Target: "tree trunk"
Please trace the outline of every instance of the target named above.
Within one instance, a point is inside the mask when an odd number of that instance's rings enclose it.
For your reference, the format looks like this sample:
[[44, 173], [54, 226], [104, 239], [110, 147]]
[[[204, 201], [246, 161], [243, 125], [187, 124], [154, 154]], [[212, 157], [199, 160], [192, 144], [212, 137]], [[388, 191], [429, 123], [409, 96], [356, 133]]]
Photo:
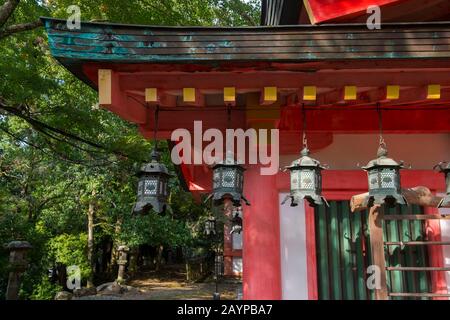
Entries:
[[162, 257], [162, 255], [164, 247], [163, 245], [160, 245], [158, 248], [156, 261], [155, 270], [155, 271], [159, 271], [160, 269]]
[[190, 267], [189, 262], [187, 259], [185, 263], [186, 273], [186, 282], [189, 282], [190, 280]]
[[94, 199], [95, 195], [95, 191], [93, 191], [92, 194], [93, 200], [92, 198], [89, 204], [88, 215], [88, 251], [87, 255], [91, 271], [90, 275], [87, 281], [87, 287], [89, 288], [94, 286], [93, 282], [93, 278], [95, 270], [94, 251], [94, 226], [95, 204]]
[[137, 247], [135, 247], [131, 249], [130, 254], [129, 267], [129, 271], [131, 276], [134, 276], [137, 271], [137, 263], [139, 252], [139, 248]]
[[110, 263], [108, 267], [108, 272], [113, 272], [113, 269], [117, 262], [118, 257], [118, 253], [117, 249], [120, 244], [118, 243], [116, 239], [117, 239], [121, 232], [122, 222], [123, 222], [122, 217], [119, 217], [116, 222], [115, 226], [114, 237], [113, 243], [111, 251], [111, 256]]

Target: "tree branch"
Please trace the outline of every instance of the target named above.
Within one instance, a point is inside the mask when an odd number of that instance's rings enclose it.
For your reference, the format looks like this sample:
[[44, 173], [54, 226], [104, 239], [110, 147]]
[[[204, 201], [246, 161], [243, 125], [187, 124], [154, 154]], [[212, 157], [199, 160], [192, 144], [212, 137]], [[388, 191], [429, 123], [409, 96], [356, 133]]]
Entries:
[[[13, 115], [17, 116], [29, 123], [34, 130], [45, 135], [43, 137], [46, 143], [46, 147], [36, 145], [18, 137], [1, 126], [0, 125], [0, 130], [6, 133], [16, 140], [30, 146], [51, 157], [55, 157], [55, 156], [61, 160], [74, 164], [90, 167], [103, 167], [106, 165], [114, 163], [106, 158], [97, 158], [92, 155], [90, 151], [76, 145], [65, 139], [58, 138], [52, 133], [56, 133], [66, 138], [92, 146], [105, 151], [105, 153], [110, 153], [118, 156], [132, 159], [136, 161], [140, 161], [131, 156], [121, 152], [118, 150], [110, 150], [105, 147], [86, 140], [75, 135], [50, 126], [40, 121], [25, 115], [19, 106], [15, 107], [7, 106], [5, 101], [0, 96], [0, 110], [2, 109]], [[91, 158], [94, 158], [95, 162], [93, 165], [90, 161], [88, 161], [73, 159], [59, 152], [46, 137], [67, 144], [80, 150], [88, 153]], [[50, 152], [43, 149], [47, 148]]]
[[246, 21], [249, 26], [254, 26], [258, 24], [258, 22], [256, 21], [249, 15], [247, 11], [245, 11], [245, 3], [244, 3], [240, 0], [234, 0], [231, 5], [236, 11], [240, 13], [241, 17]]
[[[60, 135], [75, 141], [80, 142], [91, 147], [105, 151], [116, 155], [122, 157], [129, 158], [135, 160], [132, 156], [124, 153], [118, 150], [111, 150], [97, 143], [87, 140], [76, 135], [61, 129], [53, 127], [49, 125], [38, 120], [28, 116], [21, 111], [18, 107], [13, 107], [6, 105], [5, 101], [0, 98], [0, 108], [6, 111], [11, 114], [15, 115], [29, 123], [34, 129], [51, 137], [55, 139], [56, 138], [49, 134], [46, 130]], [[69, 144], [71, 144], [66, 141], [61, 141]]]
[[0, 31], [0, 39], [4, 38], [13, 34], [21, 32], [26, 31], [32, 30], [37, 28], [43, 26], [43, 22], [40, 20], [38, 20], [33, 22], [27, 23], [18, 24], [9, 26]]
[[7, 0], [0, 8], [0, 27], [1, 27], [5, 24], [12, 14], [18, 5], [20, 1], [21, 0]]

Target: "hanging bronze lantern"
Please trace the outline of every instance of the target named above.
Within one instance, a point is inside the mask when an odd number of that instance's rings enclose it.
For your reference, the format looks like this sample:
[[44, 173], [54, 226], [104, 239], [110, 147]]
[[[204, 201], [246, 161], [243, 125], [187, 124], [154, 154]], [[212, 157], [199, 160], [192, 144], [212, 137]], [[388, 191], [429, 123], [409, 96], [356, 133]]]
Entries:
[[216, 235], [216, 220], [214, 216], [209, 216], [205, 222], [205, 234], [208, 236], [212, 235]]
[[450, 162], [442, 162], [435, 166], [435, 170], [437, 168], [440, 170], [438, 171], [443, 173], [445, 177], [446, 187], [446, 195], [441, 201], [438, 206], [439, 207], [446, 207], [450, 205]]
[[321, 171], [327, 167], [321, 165], [319, 161], [310, 157], [309, 154], [308, 143], [306, 135], [306, 113], [305, 106], [302, 104], [301, 111], [303, 125], [302, 130], [303, 130], [302, 137], [303, 148], [301, 152], [301, 157], [293, 161], [290, 166], [286, 167], [290, 172], [290, 194], [280, 203], [283, 204], [290, 198], [292, 207], [299, 205], [303, 198], [309, 202], [310, 206], [315, 206], [324, 204], [328, 206], [326, 199], [322, 195], [322, 178]]
[[396, 203], [401, 204], [408, 204], [401, 192], [400, 174], [399, 170], [403, 168], [403, 162], [398, 163], [394, 160], [388, 157], [388, 152], [384, 141], [381, 139], [379, 148], [377, 154], [377, 158], [369, 162], [366, 166], [361, 168], [368, 172], [368, 176], [369, 194], [365, 202], [366, 205], [370, 206], [374, 204], [381, 204], [386, 203], [391, 206], [395, 205]]
[[[240, 207], [242, 199], [247, 205], [251, 205], [243, 195], [244, 179], [244, 174], [245, 168], [235, 160], [232, 150], [227, 149], [226, 154], [224, 159], [213, 166], [213, 191], [207, 198], [205, 202], [212, 198], [215, 206], [223, 204], [225, 198], [230, 198], [232, 201], [234, 206]], [[231, 128], [231, 105], [227, 105], [227, 128]]]
[[407, 200], [402, 195], [400, 179], [400, 169], [404, 168], [402, 160], [399, 164], [394, 160], [388, 157], [387, 147], [383, 137], [382, 118], [382, 111], [379, 103], [377, 106], [377, 110], [379, 126], [379, 146], [376, 159], [372, 160], [364, 167], [362, 167], [368, 174], [369, 195], [365, 199], [364, 204], [369, 207], [375, 204], [381, 204], [385, 203], [389, 206], [393, 206], [396, 204], [407, 204]]
[[233, 218], [231, 220], [231, 229], [230, 234], [236, 233], [240, 234], [242, 232], [243, 226], [242, 211], [242, 207], [235, 207], [233, 214]]
[[147, 214], [151, 209], [157, 213], [161, 213], [165, 211], [167, 207], [168, 189], [168, 184], [170, 175], [166, 167], [163, 163], [160, 163], [160, 154], [154, 149], [151, 155], [151, 162], [143, 165], [137, 175], [139, 177], [137, 197], [137, 202], [134, 207], [133, 212], [137, 214]]
[[306, 199], [310, 204], [312, 206], [320, 205], [325, 203], [328, 206], [326, 199], [321, 195], [322, 189], [322, 178], [321, 171], [326, 168], [321, 165], [319, 161], [310, 157], [308, 148], [306, 146], [301, 152], [301, 157], [292, 162], [292, 164], [285, 168], [290, 170], [290, 194], [283, 200], [282, 205], [289, 199], [291, 199], [291, 206], [297, 206], [302, 199]]
[[231, 198], [234, 205], [240, 207], [242, 199], [247, 205], [251, 205], [243, 195], [244, 177], [244, 167], [235, 160], [233, 155], [231, 152], [227, 152], [225, 159], [223, 161], [219, 162], [213, 166], [213, 191], [205, 201], [207, 201], [212, 197], [215, 205], [223, 204], [224, 198]]

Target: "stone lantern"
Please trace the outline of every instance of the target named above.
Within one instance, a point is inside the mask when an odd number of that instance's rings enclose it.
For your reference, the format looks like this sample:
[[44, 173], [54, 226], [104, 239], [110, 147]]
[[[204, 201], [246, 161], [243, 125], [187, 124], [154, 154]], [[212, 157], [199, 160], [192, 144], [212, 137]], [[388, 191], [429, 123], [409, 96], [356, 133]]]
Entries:
[[129, 251], [130, 250], [128, 246], [122, 245], [118, 247], [119, 258], [117, 262], [117, 263], [119, 266], [118, 272], [117, 283], [121, 284], [122, 283], [124, 282], [125, 268], [125, 267], [127, 263], [127, 255]]
[[22, 274], [26, 271], [28, 264], [26, 258], [26, 254], [32, 247], [29, 242], [25, 241], [12, 241], [5, 247], [10, 253], [9, 261], [11, 270], [10, 270], [6, 295], [6, 300], [18, 300]]

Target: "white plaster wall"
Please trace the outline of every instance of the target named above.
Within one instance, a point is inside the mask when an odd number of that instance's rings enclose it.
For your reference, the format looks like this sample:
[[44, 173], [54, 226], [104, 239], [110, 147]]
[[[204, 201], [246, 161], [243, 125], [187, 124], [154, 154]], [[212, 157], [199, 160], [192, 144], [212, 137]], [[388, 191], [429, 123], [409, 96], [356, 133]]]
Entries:
[[[282, 300], [308, 300], [307, 262], [305, 216], [304, 204], [301, 204], [296, 207], [292, 207], [287, 203], [284, 205], [280, 205], [280, 239], [282, 294]], [[279, 195], [279, 204], [284, 199], [287, 194], [283, 193]]]
[[243, 263], [242, 258], [237, 257], [233, 257], [232, 262], [233, 260], [233, 273], [236, 274], [242, 273], [243, 268], [242, 261]]
[[[450, 221], [446, 220], [448, 221], [441, 220], [440, 222], [441, 230], [441, 237], [442, 241], [450, 241]], [[445, 267], [450, 267], [450, 246], [443, 246], [444, 264]], [[450, 292], [450, 272], [448, 271], [444, 273], [446, 274], [447, 288], [448, 292]], [[450, 209], [448, 208], [444, 208], [446, 209], [441, 209], [438, 211], [442, 214], [450, 214]]]
[[242, 233], [233, 233], [232, 238], [232, 249], [235, 250], [242, 250], [243, 246], [243, 242]]

